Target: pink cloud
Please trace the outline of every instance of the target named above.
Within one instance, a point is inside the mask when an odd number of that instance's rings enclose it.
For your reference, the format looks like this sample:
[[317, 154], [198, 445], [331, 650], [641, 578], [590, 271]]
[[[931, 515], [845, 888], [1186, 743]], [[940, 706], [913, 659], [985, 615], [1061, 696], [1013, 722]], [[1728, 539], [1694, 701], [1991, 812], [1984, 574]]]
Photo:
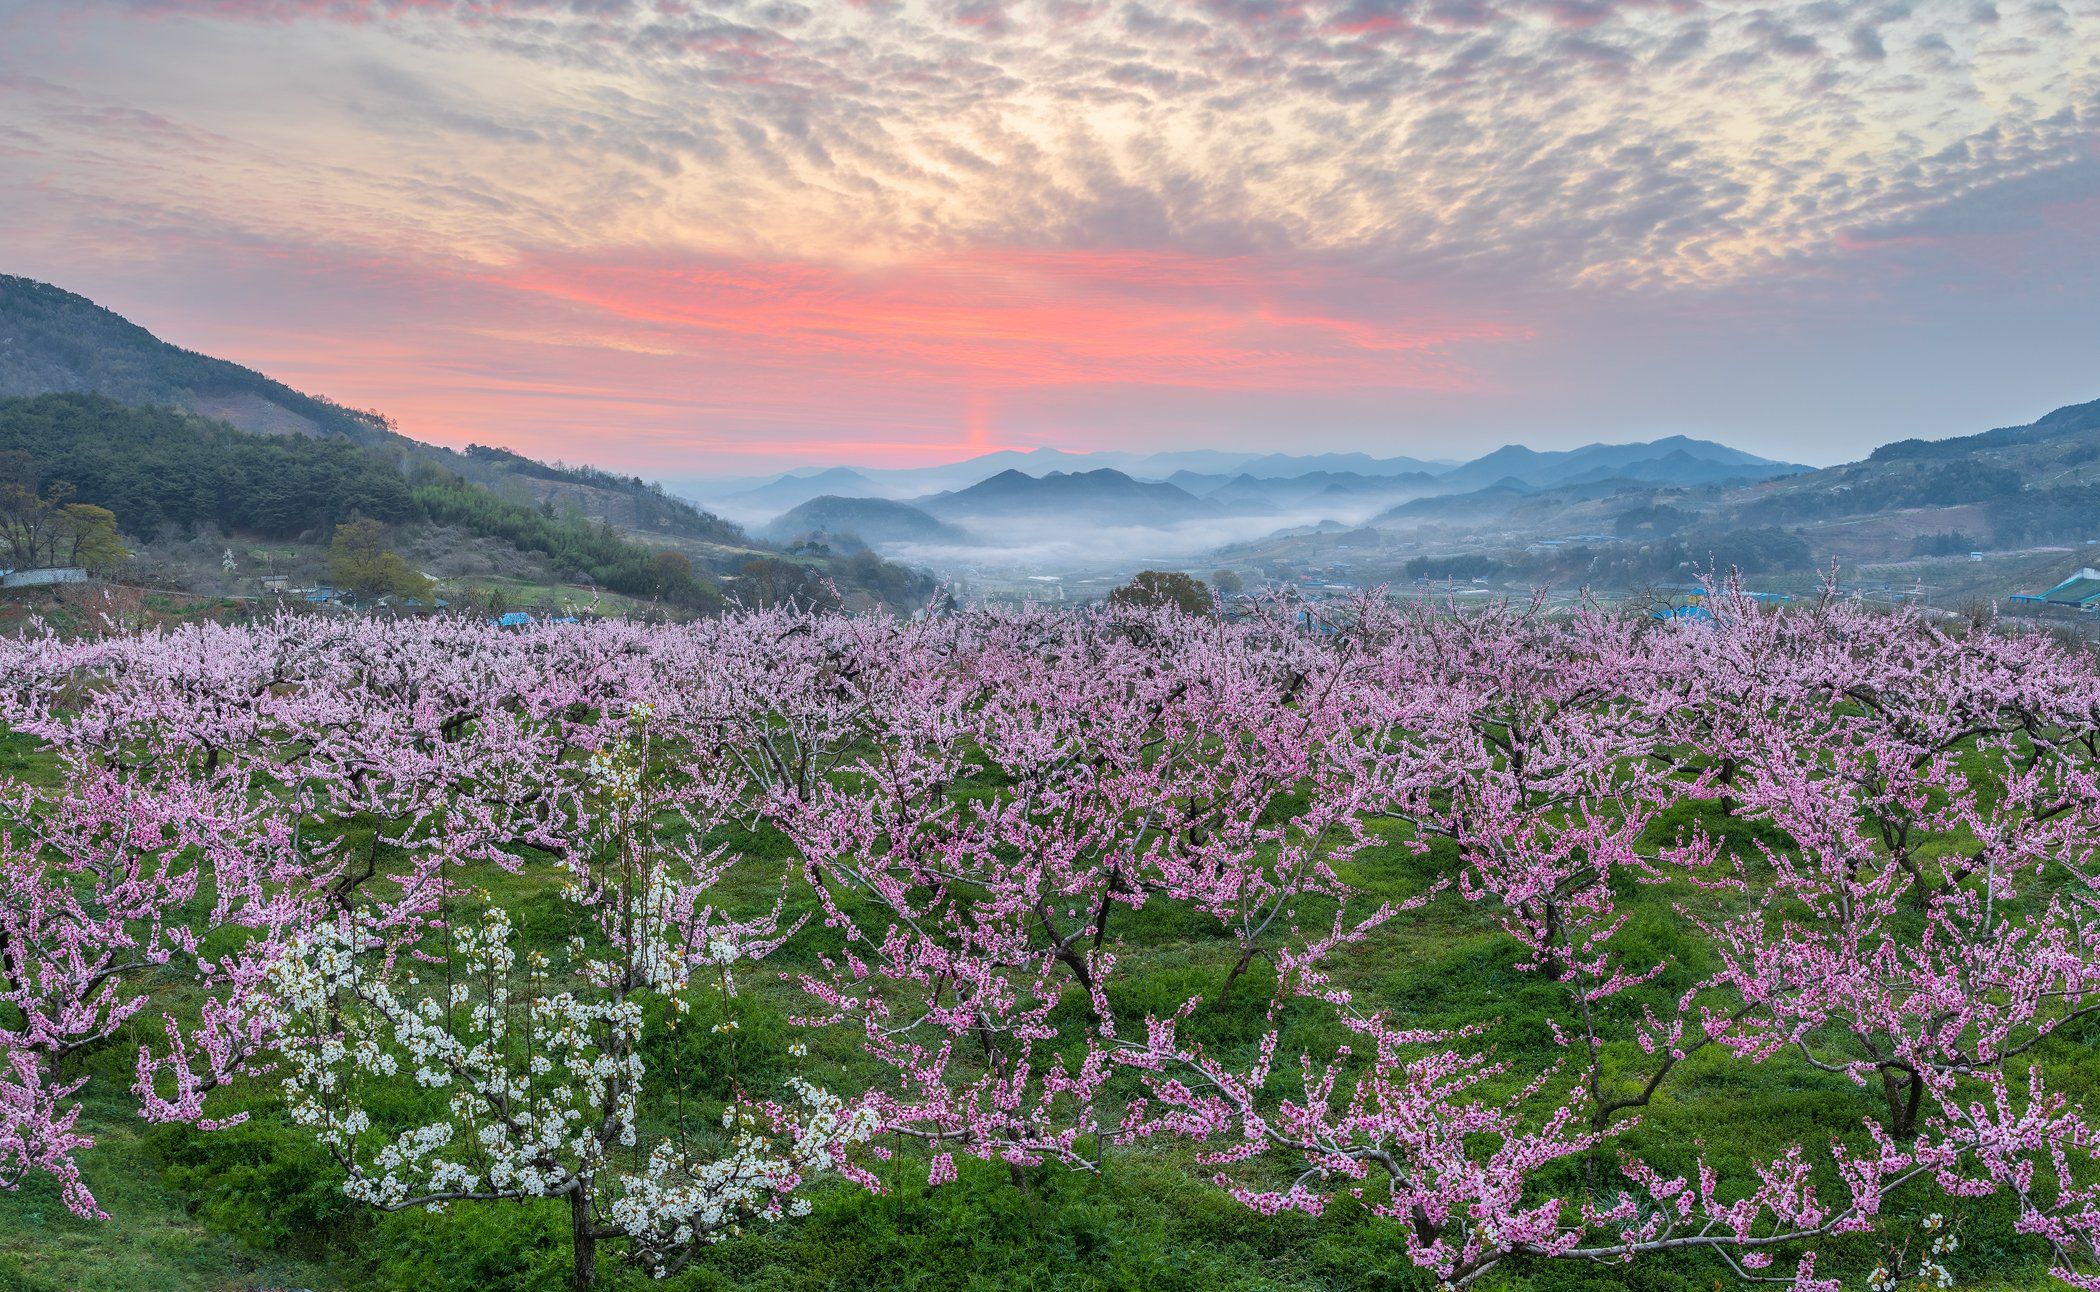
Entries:
[[804, 262], [534, 260], [495, 276], [502, 287], [595, 310], [613, 325], [649, 331], [675, 345], [726, 347], [765, 362], [827, 373], [832, 381], [853, 374], [983, 389], [1101, 384], [1252, 390], [1313, 389], [1334, 384], [1457, 391], [1476, 384], [1470, 369], [1453, 354], [1462, 344], [1520, 338], [1526, 331], [1495, 320], [1447, 314], [1360, 316], [1339, 313], [1321, 299], [1340, 279], [1332, 273], [1241, 258], [1209, 258], [1168, 251], [1048, 252], [977, 249], [866, 273]]

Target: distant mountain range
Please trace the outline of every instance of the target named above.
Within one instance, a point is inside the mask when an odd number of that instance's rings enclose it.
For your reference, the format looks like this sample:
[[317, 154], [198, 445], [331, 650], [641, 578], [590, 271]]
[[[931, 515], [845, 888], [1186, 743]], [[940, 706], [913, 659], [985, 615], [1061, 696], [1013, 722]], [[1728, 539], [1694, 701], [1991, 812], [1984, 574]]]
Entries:
[[838, 467], [794, 470], [770, 477], [674, 479], [670, 482], [682, 492], [747, 522], [759, 521], [817, 496], [876, 497], [904, 500], [963, 490], [1009, 470], [1038, 478], [1052, 473], [1083, 474], [1108, 469], [1141, 481], [1183, 484], [1178, 475], [1218, 484], [1242, 474], [1268, 479], [1290, 478], [1323, 471], [1365, 477], [1432, 476], [1458, 464], [1403, 457], [1377, 458], [1357, 452], [1301, 456], [1206, 450], [1135, 454], [1119, 452], [1072, 453], [1050, 447], [1026, 451], [1004, 450], [949, 464], [920, 468]]
[[[1046, 524], [1179, 534], [1169, 546], [1187, 546], [1199, 532], [1228, 542], [1325, 521], [1343, 525], [1504, 513], [1525, 495], [1558, 489], [1600, 494], [1623, 488], [1724, 486], [1808, 472], [1709, 441], [1675, 436], [1652, 442], [1546, 452], [1510, 445], [1463, 465], [1342, 453], [1303, 456], [1192, 451], [1150, 455], [1004, 451], [941, 467], [904, 470], [837, 467], [780, 476], [710, 502], [777, 541], [833, 535], [892, 550], [926, 544], [1025, 547], [1042, 540]], [[947, 487], [916, 492], [929, 483], [954, 482]]]
[[992, 564], [1042, 562], [1050, 542], [1061, 570], [1150, 558], [1196, 560], [1202, 552], [1316, 549], [1319, 537], [1366, 526], [1398, 545], [1527, 544], [1566, 535], [1617, 536], [1627, 577], [1654, 577], [1654, 569], [1755, 552], [1775, 562], [1906, 558], [1919, 544], [2017, 544], [2100, 537], [2100, 401], [2058, 410], [2030, 424], [1942, 441], [1904, 441], [1885, 446], [1863, 461], [1817, 471], [1687, 436], [1549, 452], [1508, 445], [1462, 465], [1376, 458], [1377, 473], [1348, 469], [1347, 455], [1265, 456], [1211, 471], [1233, 455], [1180, 453], [1131, 463], [1132, 469], [1042, 470], [1044, 464], [1097, 461], [1094, 454], [996, 454], [937, 469], [952, 478], [1007, 464], [968, 485], [897, 497], [874, 496], [917, 483], [928, 473], [842, 468], [769, 480], [746, 494], [779, 502], [809, 488], [833, 491], [818, 504], [778, 516], [764, 532], [784, 542], [802, 532], [848, 534], [896, 554], [937, 546], [925, 559], [948, 560], [971, 548]]
[[[1511, 444], [1463, 464], [1352, 453], [1301, 455], [1188, 451], [1143, 455], [1123, 453], [1074, 454], [1053, 449], [1003, 451], [937, 467], [905, 469], [835, 468], [787, 473], [761, 483], [698, 490], [711, 506], [747, 524], [766, 524], [815, 498], [879, 498], [909, 503], [940, 519], [996, 518], [987, 498], [1037, 511], [1073, 505], [1090, 517], [1125, 516], [1149, 523], [1222, 515], [1282, 514], [1329, 508], [1340, 518], [1353, 520], [1427, 494], [1465, 494], [1506, 480], [1537, 489], [1612, 480], [1685, 486], [1739, 483], [1808, 471], [1709, 441], [1674, 436], [1651, 442], [1541, 451]], [[1029, 490], [1021, 480], [1061, 480], [1044, 491]], [[1175, 492], [1132, 490], [1130, 484], [1167, 485]], [[983, 494], [971, 491], [996, 480], [1004, 482]], [[1192, 508], [1190, 498], [1212, 505]]]
[[[1937, 441], [1907, 440], [1882, 446], [1864, 460], [1819, 470], [1781, 473], [1678, 443], [1661, 456], [1580, 450], [1554, 463], [1528, 452], [1501, 452], [1463, 474], [1477, 479], [1496, 467], [1510, 472], [1467, 492], [1428, 494], [1397, 503], [1370, 518], [1345, 559], [1367, 579], [1391, 578], [1400, 573], [1396, 557], [1383, 567], [1363, 564], [1363, 549], [1454, 554], [1512, 580], [1605, 588], [1665, 584], [1733, 566], [1758, 575], [1869, 567], [1900, 567], [1980, 553], [1973, 577], [1932, 573], [1944, 598], [1994, 597], [2031, 584], [2038, 587], [2092, 559], [2090, 545], [2100, 542], [2100, 401], [2059, 408], [2029, 424]], [[1216, 559], [1279, 569], [1333, 558], [1317, 531], [1282, 530], [1212, 554]], [[1435, 571], [1438, 556], [1405, 559]]]

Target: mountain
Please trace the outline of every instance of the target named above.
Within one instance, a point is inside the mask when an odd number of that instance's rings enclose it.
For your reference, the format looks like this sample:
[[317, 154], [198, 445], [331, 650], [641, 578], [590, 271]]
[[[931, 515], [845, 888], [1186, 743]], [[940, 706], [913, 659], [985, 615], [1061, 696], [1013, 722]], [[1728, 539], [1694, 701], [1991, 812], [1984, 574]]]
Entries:
[[1462, 492], [1481, 488], [1503, 478], [1520, 478], [1529, 474], [1543, 474], [1546, 465], [1559, 455], [1540, 452], [1521, 445], [1506, 445], [1441, 474], [1438, 482], [1446, 492]]
[[774, 542], [789, 542], [805, 537], [825, 535], [855, 538], [871, 546], [900, 543], [967, 543], [967, 535], [911, 505], [887, 499], [822, 496], [804, 502], [773, 520], [760, 533]]
[[[729, 523], [637, 477], [535, 460], [501, 447], [442, 448], [401, 435], [385, 417], [311, 396], [237, 364], [177, 347], [78, 294], [26, 278], [0, 275], [0, 470], [26, 483], [70, 485], [74, 500], [108, 507], [159, 576], [222, 585], [221, 556], [232, 538], [269, 541], [278, 558], [315, 570], [333, 525], [355, 513], [393, 523], [414, 558], [452, 564], [452, 574], [580, 583], [697, 610], [720, 604], [723, 585], [745, 578], [755, 562], [775, 587], [801, 581], [814, 561], [785, 562]], [[921, 592], [932, 585], [921, 577], [866, 558], [816, 570], [844, 590]]]
[[126, 405], [171, 407], [255, 434], [337, 439], [402, 458], [412, 467], [433, 467], [534, 505], [547, 504], [622, 528], [733, 546], [745, 541], [739, 529], [645, 481], [588, 468], [542, 463], [502, 448], [471, 446], [462, 453], [402, 436], [384, 416], [306, 394], [240, 365], [177, 347], [80, 295], [31, 279], [0, 274], [0, 399], [65, 393], [96, 394]]
[[786, 511], [818, 497], [849, 498], [879, 497], [882, 491], [866, 476], [850, 468], [834, 467], [809, 474], [786, 474], [765, 485], [720, 499], [725, 509], [757, 514]]
[[0, 274], [0, 399], [58, 393], [95, 393], [125, 404], [171, 406], [253, 432], [340, 436], [368, 446], [387, 442], [391, 429], [381, 415], [311, 397], [246, 368], [164, 343], [140, 326], [77, 295], [35, 280]]
[[1720, 504], [1742, 524], [1856, 528], [1873, 517], [1875, 530], [1918, 536], [1959, 531], [1981, 544], [2009, 545], [2100, 538], [2100, 400], [2059, 408], [2028, 424], [1935, 441], [1905, 440], [1882, 446], [1861, 461], [1771, 481], [1734, 492]]
[[1369, 524], [1376, 526], [1412, 521], [1493, 519], [1502, 516], [1537, 494], [1537, 490], [1515, 477], [1504, 477], [1488, 487], [1460, 494], [1448, 494], [1417, 498], [1390, 508], [1373, 517]]
[[1907, 439], [1880, 446], [1866, 459], [1870, 463], [1890, 463], [1906, 460], [1957, 458], [1977, 453], [1999, 453], [2032, 445], [2052, 444], [2083, 436], [2100, 429], [2100, 399], [2059, 408], [2025, 426], [2001, 428], [1977, 434], [1934, 441]]
[[1677, 435], [1645, 443], [1588, 445], [1574, 450], [1542, 451], [1511, 444], [1439, 475], [1438, 487], [1454, 493], [1479, 488], [1508, 477], [1537, 488], [1617, 477], [1687, 485], [1741, 481], [1804, 472], [1809, 468], [1772, 461], [1721, 444]]
[[1681, 449], [1675, 449], [1661, 456], [1598, 464], [1586, 470], [1562, 475], [1557, 482], [1562, 487], [1615, 481], [1688, 487], [1708, 485], [1749, 483], [1804, 472], [1808, 468], [1792, 467], [1775, 470], [1775, 463], [1731, 463], [1698, 457]]
[[919, 508], [939, 519], [995, 522], [1021, 520], [1068, 520], [1127, 526], [1162, 526], [1217, 514], [1217, 508], [1171, 484], [1139, 481], [1110, 468], [1076, 473], [1052, 472], [1039, 478], [1011, 468], [966, 489], [939, 494], [918, 500]]
[[1199, 497], [1205, 496], [1236, 477], [1219, 473], [1207, 473], [1181, 469], [1174, 472], [1163, 481]]

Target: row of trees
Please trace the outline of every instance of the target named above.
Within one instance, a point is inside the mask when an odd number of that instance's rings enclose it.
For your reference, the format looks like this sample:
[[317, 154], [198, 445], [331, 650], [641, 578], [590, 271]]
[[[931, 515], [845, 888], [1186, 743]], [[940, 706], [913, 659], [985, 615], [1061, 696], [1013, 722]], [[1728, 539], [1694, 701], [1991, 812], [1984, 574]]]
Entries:
[[[973, 1156], [1026, 1179], [1167, 1140], [1191, 1146], [1205, 1174], [1258, 1214], [1366, 1207], [1413, 1264], [1452, 1286], [1557, 1261], [1622, 1264], [1702, 1253], [1741, 1276], [1835, 1289], [1830, 1242], [1967, 1199], [1996, 1198], [2033, 1254], [2074, 1287], [2100, 1286], [2094, 1125], [2067, 1093], [2100, 1006], [2100, 673], [2042, 638], [1950, 634], [1833, 599], [1776, 615], [1724, 590], [1699, 624], [1505, 605], [1469, 612], [1360, 603], [1228, 621], [1139, 606], [950, 615], [907, 624], [778, 608], [673, 628], [607, 623], [499, 634], [463, 622], [284, 622], [78, 643], [37, 636], [0, 643], [0, 720], [49, 748], [61, 782], [6, 787], [0, 947], [5, 957], [0, 1183], [49, 1172], [86, 1215], [73, 1054], [158, 1009], [133, 1090], [148, 1119], [224, 1125], [226, 1086], [266, 1081], [337, 1162], [351, 1196], [381, 1208], [559, 1198], [570, 1208], [576, 1287], [590, 1287], [603, 1243], [664, 1274], [742, 1226], [790, 1215], [815, 1172], [881, 1188], [874, 1167], [902, 1146], [936, 1184]], [[1738, 1175], [1635, 1128], [1695, 1060], [1837, 1075], [1863, 1092], [1854, 1125], [1801, 1125], [1777, 1155]], [[737, 992], [752, 962], [790, 956], [808, 1053], [846, 1044], [874, 1079], [808, 1060], [782, 1089], [742, 1089], [700, 1118], [650, 1038]], [[1440, 1000], [1387, 999], [1353, 966], [1405, 956], [1417, 920], [1482, 917], [1500, 962], [1545, 990], [1557, 1060], [1535, 1067], [1498, 1049], [1475, 983], [1453, 982]], [[574, 915], [566, 946], [537, 946], [468, 890], [494, 869], [548, 871]], [[1163, 930], [1217, 949], [1217, 975], [1163, 1005], [1146, 970]], [[1369, 847], [1397, 845], [1421, 861], [1414, 891], [1373, 901], [1346, 878]], [[1916, 1251], [1889, 1237], [1873, 1282], [1940, 1276], [1947, 1238]], [[1266, 1000], [1253, 1036], [1207, 1024], [1248, 992]], [[757, 829], [789, 846], [786, 867], [737, 850]]]

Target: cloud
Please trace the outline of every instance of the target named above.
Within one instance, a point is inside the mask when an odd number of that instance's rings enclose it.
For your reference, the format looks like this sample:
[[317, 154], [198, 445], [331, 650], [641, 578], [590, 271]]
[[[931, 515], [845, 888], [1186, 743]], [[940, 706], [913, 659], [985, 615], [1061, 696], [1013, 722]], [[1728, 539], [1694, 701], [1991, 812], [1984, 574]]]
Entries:
[[545, 261], [506, 268], [493, 280], [505, 288], [595, 310], [604, 326], [644, 331], [687, 348], [737, 352], [746, 363], [825, 371], [833, 381], [868, 379], [965, 385], [975, 391], [1077, 385], [1184, 386], [1210, 390], [1317, 390], [1335, 386], [1461, 389], [1476, 380], [1453, 354], [1458, 347], [1521, 338], [1523, 329], [1498, 322], [1409, 313], [1390, 304], [1370, 315], [1339, 312], [1327, 302], [1333, 271], [1295, 269], [1249, 259], [1200, 258], [1177, 253], [979, 251], [855, 273], [813, 263], [730, 261]]
[[[2064, 153], [2089, 126], [2047, 127], [2054, 112], [2094, 112], [2096, 31], [2088, 20], [2066, 42], [2042, 38], [2063, 18], [2028, 7], [1981, 26], [1967, 4], [1766, 6], [1530, 0], [1499, 6], [1416, 0], [1229, 0], [1089, 6], [1033, 0], [908, 0], [893, 11], [777, 0], [138, 0], [96, 10], [99, 36], [209, 48], [231, 39], [315, 66], [308, 100], [288, 108], [370, 156], [340, 177], [345, 188], [388, 184], [404, 160], [455, 177], [453, 212], [437, 187], [420, 195], [435, 218], [478, 219], [491, 194], [513, 186], [543, 217], [489, 238], [515, 249], [669, 241], [704, 252], [917, 255], [930, 246], [1171, 244], [1213, 252], [1288, 245], [1465, 260], [1522, 255], [1526, 272], [1569, 282], [1605, 277], [1703, 283], [1740, 276], [1834, 245], [1836, 231], [1887, 217], [1876, 204], [1911, 167], [1932, 167], [1943, 192], [1961, 188], [1957, 151], [1980, 133], [2006, 128], [2031, 163]], [[329, 28], [356, 32], [365, 85], [330, 45]], [[167, 118], [208, 86], [168, 78]], [[1424, 147], [1426, 120], [1468, 125]], [[231, 25], [275, 33], [267, 42], [226, 34]]]
[[[299, 293], [318, 264], [414, 277], [443, 302], [420, 353], [454, 364], [505, 410], [537, 389], [547, 433], [593, 397], [686, 446], [762, 431], [801, 443], [826, 442], [841, 409], [868, 410], [882, 442], [939, 441], [974, 391], [992, 390], [1043, 414], [1033, 433], [1090, 433], [1113, 399], [1196, 433], [1266, 399], [1363, 427], [1403, 392], [1415, 407], [1556, 409], [1553, 383], [1523, 369], [1570, 334], [1608, 344], [1607, 320], [1729, 314], [1748, 298], [1810, 311], [1841, 297], [1883, 304], [1882, 326], [1908, 327], [1936, 285], [1980, 283], [1949, 249], [1968, 230], [1990, 230], [1994, 281], [2009, 296], [2033, 289], [2033, 247], [2092, 232], [2090, 207], [2063, 194], [2089, 164], [2100, 119], [2100, 21], [2091, 5], [1589, 0], [103, 0], [18, 4], [0, 61], [7, 125], [0, 132], [0, 236], [42, 264], [112, 282], [214, 246]], [[533, 337], [563, 372], [540, 389], [503, 369], [494, 338]], [[704, 435], [635, 412], [653, 381]], [[675, 361], [706, 370], [724, 396], [711, 401], [665, 373]], [[441, 413], [448, 429], [474, 415], [461, 394]]]

